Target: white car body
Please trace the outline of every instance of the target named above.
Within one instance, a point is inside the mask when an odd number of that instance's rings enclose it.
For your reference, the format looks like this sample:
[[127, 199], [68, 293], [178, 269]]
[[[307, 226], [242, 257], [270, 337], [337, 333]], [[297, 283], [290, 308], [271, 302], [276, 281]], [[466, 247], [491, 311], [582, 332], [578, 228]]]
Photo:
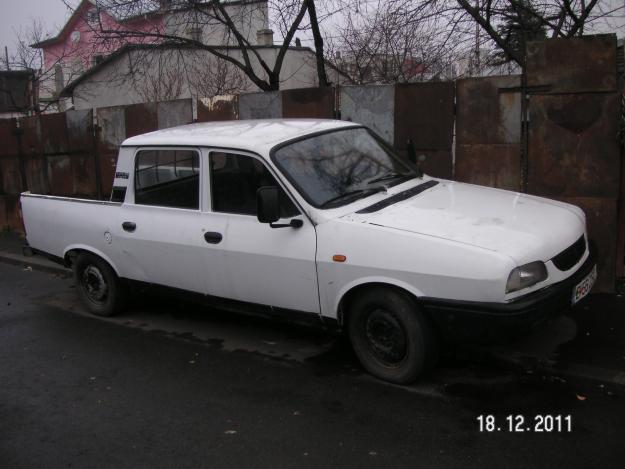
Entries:
[[[423, 302], [481, 304], [500, 310], [575, 279], [575, 283], [588, 274], [590, 263], [584, 213], [578, 207], [544, 198], [422, 176], [336, 208], [322, 209], [312, 206], [270, 158], [275, 146], [311, 134], [356, 126], [352, 122], [290, 119], [197, 124], [164, 130], [126, 139], [120, 150], [114, 187], [126, 189], [124, 203], [91, 201], [23, 193], [21, 202], [28, 243], [35, 249], [67, 261], [69, 252], [82, 249], [93, 253], [108, 262], [119, 277], [287, 311], [310, 313], [324, 320], [341, 322], [341, 303], [354, 288], [384, 283], [404, 290]], [[208, 173], [208, 154], [212, 151], [227, 151], [259, 158], [300, 209], [303, 225], [298, 228], [274, 229], [253, 216], [214, 212], [211, 207], [211, 179]], [[198, 210], [160, 207], [134, 203], [134, 157], [138, 150], [147, 148], [194, 148], [200, 153], [200, 206]], [[515, 292], [506, 293], [507, 279], [514, 268], [536, 261], [543, 261], [549, 274], [545, 280]], [[584, 253], [568, 270], [559, 270], [551, 260], [583, 237]], [[411, 197], [370, 213], [357, 213], [365, 208], [432, 180], [434, 185]], [[224, 240], [216, 245], [204, 241], [205, 232], [219, 232]], [[455, 316], [446, 309], [443, 313], [434, 308], [432, 314], [444, 315], [434, 320], [441, 323]], [[136, 223], [136, 230], [130, 233], [121, 228], [125, 221]], [[335, 255], [345, 256], [344, 263], [333, 260]], [[567, 298], [575, 285], [567, 284]]]

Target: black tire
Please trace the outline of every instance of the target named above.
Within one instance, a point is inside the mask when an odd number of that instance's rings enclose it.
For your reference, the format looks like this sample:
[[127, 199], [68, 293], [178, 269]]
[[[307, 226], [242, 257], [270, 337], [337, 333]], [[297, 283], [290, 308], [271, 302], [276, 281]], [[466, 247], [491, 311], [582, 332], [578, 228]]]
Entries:
[[433, 368], [438, 358], [439, 347], [437, 337], [427, 318], [411, 298], [400, 291], [389, 288], [372, 288], [364, 292], [352, 301], [348, 312], [347, 329], [354, 351], [364, 368], [377, 378], [397, 384], [406, 384], [414, 381], [420, 376]]
[[108, 317], [118, 314], [123, 310], [125, 303], [125, 292], [123, 286], [115, 273], [108, 263], [99, 257], [89, 253], [80, 253], [77, 257], [73, 266], [76, 283], [79, 296], [84, 305], [95, 315]]

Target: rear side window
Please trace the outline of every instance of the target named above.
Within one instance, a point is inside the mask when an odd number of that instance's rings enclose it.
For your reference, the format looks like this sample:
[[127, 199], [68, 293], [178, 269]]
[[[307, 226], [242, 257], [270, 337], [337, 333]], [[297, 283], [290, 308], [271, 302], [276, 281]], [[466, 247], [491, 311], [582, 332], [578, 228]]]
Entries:
[[212, 205], [213, 211], [257, 216], [257, 206], [256, 191], [263, 186], [276, 186], [280, 188], [281, 210], [281, 217], [286, 218], [295, 216], [300, 213], [291, 200], [284, 192], [273, 176], [261, 161], [250, 156], [218, 152], [212, 152], [210, 156], [212, 199]]
[[199, 209], [200, 192], [199, 177], [199, 154], [193, 150], [155, 150], [142, 150], [137, 153], [135, 167], [135, 204], [178, 208]]

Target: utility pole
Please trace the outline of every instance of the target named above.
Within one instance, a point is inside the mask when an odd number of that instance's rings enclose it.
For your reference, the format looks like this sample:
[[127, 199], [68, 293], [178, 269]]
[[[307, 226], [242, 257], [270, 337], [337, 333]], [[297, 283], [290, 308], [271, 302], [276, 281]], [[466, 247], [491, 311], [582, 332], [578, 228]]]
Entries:
[[5, 46], [5, 53], [6, 67], [7, 71], [10, 71], [9, 57], [8, 52], [8, 48], [9, 47]]

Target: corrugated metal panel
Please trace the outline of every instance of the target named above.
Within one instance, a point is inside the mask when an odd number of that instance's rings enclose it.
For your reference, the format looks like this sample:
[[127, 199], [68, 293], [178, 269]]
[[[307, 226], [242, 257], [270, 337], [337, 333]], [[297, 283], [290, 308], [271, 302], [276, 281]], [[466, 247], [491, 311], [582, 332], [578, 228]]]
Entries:
[[235, 95], [229, 95], [227, 96], [218, 96], [211, 98], [202, 98], [197, 101], [197, 121], [202, 122], [232, 120], [238, 119], [239, 113], [238, 109], [239, 97]]
[[50, 194], [50, 188], [48, 180], [47, 164], [45, 158], [30, 158], [25, 161], [25, 170], [28, 190], [37, 194]]
[[334, 96], [335, 92], [334, 88], [329, 87], [321, 88], [294, 89], [282, 91], [282, 116], [285, 118], [334, 118]]
[[102, 186], [102, 194], [105, 199], [109, 197], [111, 193], [114, 178], [118, 155], [118, 151], [108, 151], [104, 153], [100, 153], [100, 166]]
[[67, 129], [69, 151], [73, 152], [82, 150], [87, 151], [91, 151], [93, 147], [93, 110], [89, 109], [90, 110], [70, 110], [65, 113], [65, 117]]
[[457, 120], [456, 125], [457, 143], [462, 144], [507, 144], [520, 142], [521, 120], [521, 107], [520, 92], [514, 92], [510, 91], [520, 86], [521, 82], [519, 76], [462, 79], [457, 81]]
[[22, 153], [25, 155], [39, 155], [43, 154], [44, 148], [41, 127], [41, 120], [36, 116], [31, 117], [26, 117], [18, 119], [18, 125], [21, 131]]
[[117, 106], [115, 107], [101, 108], [97, 109], [97, 122], [100, 129], [99, 134], [99, 139], [101, 151], [112, 150], [116, 150], [126, 138], [126, 123], [124, 107]]
[[86, 154], [84, 155], [74, 155], [71, 159], [72, 179], [73, 183], [72, 190], [72, 194], [76, 196], [89, 197], [87, 198], [94, 197], [97, 193], [96, 185], [95, 162], [92, 154]]
[[579, 38], [555, 39], [527, 43], [527, 66], [528, 86], [533, 87], [546, 87], [549, 92], [555, 93], [613, 91], [617, 90], [618, 84], [616, 73], [616, 34], [589, 36]]
[[3, 142], [0, 146], [0, 157], [9, 156], [14, 156], [18, 154], [17, 140], [15, 135], [15, 131], [16, 121], [13, 119], [0, 119], [0, 142]]
[[[452, 155], [451, 151], [439, 150], [427, 150], [415, 149], [415, 155], [418, 159], [421, 155], [425, 157], [424, 161], [419, 163], [421, 170], [426, 174], [435, 177], [447, 179], [452, 179]], [[408, 160], [409, 157], [407, 149], [396, 149], [396, 153]]]
[[430, 176], [448, 179], [451, 179], [453, 171], [452, 155], [451, 151], [441, 150], [437, 150], [433, 151], [429, 150], [416, 150], [416, 156], [423, 155], [426, 157], [424, 162], [420, 164], [423, 171]]
[[619, 96], [615, 93], [605, 93], [597, 94], [585, 93], [583, 94], [545, 95], [532, 96], [530, 102], [530, 125], [528, 189], [530, 193], [549, 196], [574, 197], [602, 197], [614, 199], [619, 195], [620, 164], [618, 130]]
[[341, 119], [365, 125], [377, 133], [391, 145], [394, 143], [394, 94], [395, 90], [393, 85], [369, 85], [365, 86], [347, 86], [341, 88]]
[[239, 119], [245, 119], [282, 118], [282, 99], [279, 90], [272, 92], [267, 92], [243, 94], [239, 96]]
[[40, 120], [41, 136], [43, 140], [43, 153], [52, 154], [65, 153], [69, 151], [69, 146], [66, 119], [66, 113], [57, 113], [37, 116]]
[[405, 148], [407, 140], [411, 139], [416, 150], [451, 150], [453, 138], [454, 120], [454, 97], [455, 91], [453, 82], [441, 82], [439, 83], [423, 83], [396, 85], [394, 101], [394, 137], [395, 147], [401, 150]]
[[124, 106], [125, 118], [126, 138], [157, 130], [158, 128], [157, 107], [156, 103], [144, 103]]
[[158, 102], [157, 109], [158, 129], [163, 129], [191, 123], [193, 122], [193, 116], [192, 99], [182, 99], [173, 101], [162, 102]]
[[510, 190], [518, 191], [521, 179], [520, 148], [519, 144], [474, 144], [470, 145], [457, 145], [456, 152], [455, 179], [464, 182]]
[[6, 157], [4, 158], [0, 158], [0, 174], [2, 178], [0, 188], [2, 193], [7, 194], [18, 194], [22, 192], [19, 164], [19, 159], [15, 157], [10, 158]]
[[22, 220], [19, 199], [19, 195], [7, 195], [3, 196], [5, 208], [7, 226], [11, 229], [20, 232], [24, 233], [24, 228]]
[[67, 155], [59, 155], [57, 156], [48, 156], [46, 160], [47, 164], [47, 171], [51, 194], [61, 196], [70, 196], [74, 195], [74, 184], [72, 166], [72, 159]]

